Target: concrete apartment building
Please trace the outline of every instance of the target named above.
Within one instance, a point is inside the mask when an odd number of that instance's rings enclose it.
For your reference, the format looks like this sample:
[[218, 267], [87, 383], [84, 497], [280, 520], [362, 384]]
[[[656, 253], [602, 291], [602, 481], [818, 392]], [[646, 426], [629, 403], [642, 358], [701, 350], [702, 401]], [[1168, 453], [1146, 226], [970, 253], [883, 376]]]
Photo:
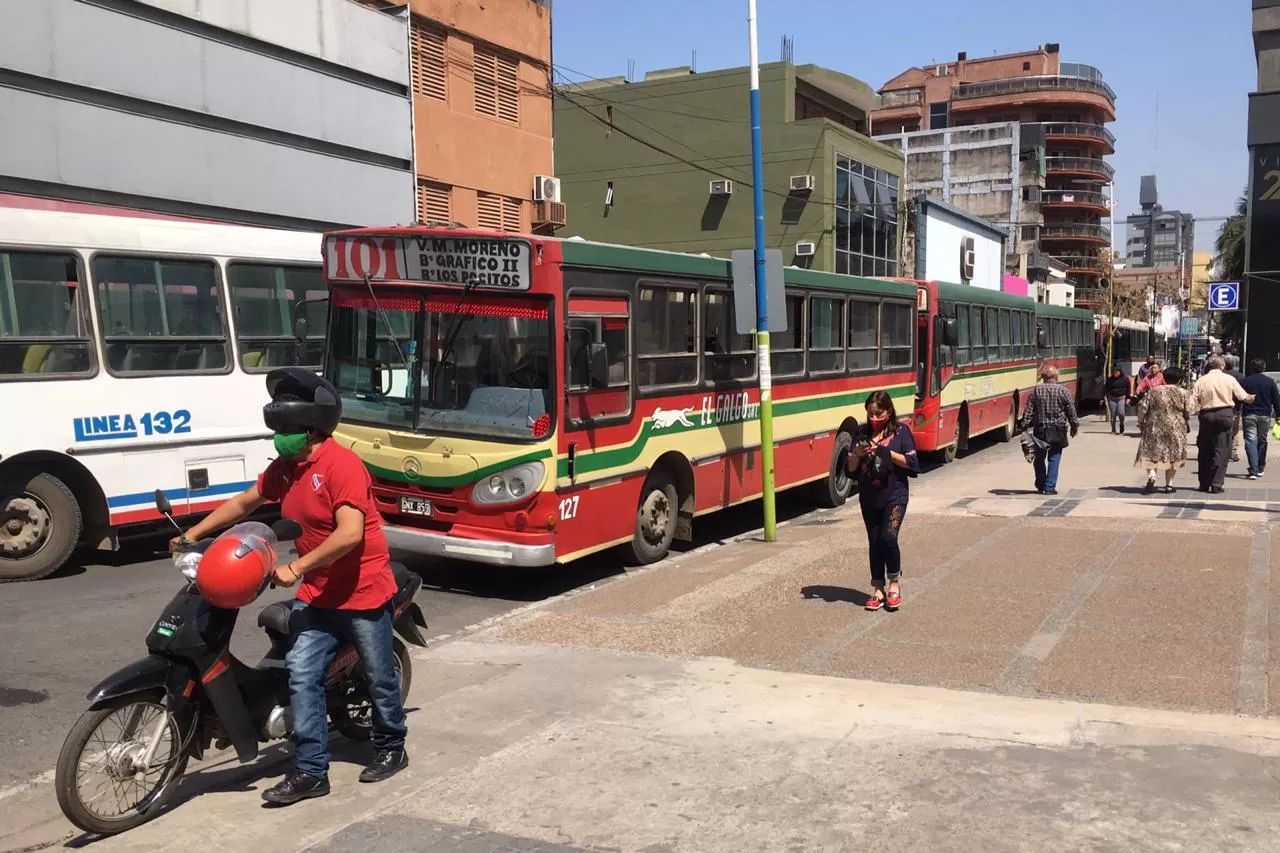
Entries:
[[[643, 81], [629, 82], [623, 78], [558, 86], [555, 99], [556, 161], [570, 225], [564, 232], [590, 239], [721, 256], [753, 245], [753, 203], [747, 67], [696, 74], [685, 67], [647, 73]], [[782, 250], [785, 263], [841, 273], [896, 276], [900, 254], [899, 201], [903, 163], [900, 153], [870, 138], [870, 113], [877, 101], [870, 87], [854, 78], [815, 66], [776, 62], [760, 68], [766, 243]]]
[[1194, 217], [1189, 213], [1176, 210], [1166, 210], [1159, 204], [1156, 175], [1141, 176], [1139, 201], [1141, 212], [1126, 217], [1126, 239], [1123, 257], [1127, 267], [1182, 267], [1189, 275], [1194, 255]]
[[413, 102], [413, 134], [417, 219], [513, 232], [551, 233], [566, 221], [553, 166], [551, 72], [552, 15], [550, 0], [359, 0], [366, 5], [383, 10], [408, 10]]
[[91, 202], [219, 220], [303, 229], [410, 222], [415, 212], [406, 20], [341, 0], [301, 0], [250, 4], [242, 0], [11, 0], [0, 4], [0, 109], [6, 131], [0, 149], [0, 192]]
[[1111, 212], [1109, 196], [1101, 190], [1113, 181], [1114, 171], [1104, 158], [1114, 152], [1115, 136], [1104, 126], [1115, 119], [1115, 94], [1093, 66], [1061, 61], [1059, 45], [1051, 43], [1029, 52], [971, 59], [962, 51], [954, 61], [910, 68], [886, 83], [879, 91], [882, 100], [872, 116], [875, 137], [1016, 121], [1020, 126], [1020, 148], [1027, 151], [1039, 141], [1044, 145], [1045, 184], [1038, 200], [1044, 223], [1019, 223], [1018, 244], [1028, 252], [1031, 244], [1064, 264], [1075, 286], [1077, 305], [1099, 304], [1101, 297], [1100, 283], [1109, 276], [1111, 235], [1103, 221]]
[[914, 198], [921, 195], [953, 205], [987, 221], [1004, 233], [1006, 250], [1004, 265], [1008, 272], [1038, 283], [1066, 278], [1066, 267], [1040, 251], [1037, 238], [1023, 239], [1023, 234], [1036, 235], [1044, 222], [1041, 198], [1045, 183], [1043, 141], [1039, 136], [1024, 143], [1018, 121], [915, 131], [874, 137], [879, 141], [902, 152], [905, 158], [905, 197]]
[[1280, 370], [1280, 240], [1275, 239], [1280, 230], [1280, 0], [1253, 0], [1252, 30], [1256, 64], [1258, 69], [1257, 90], [1249, 95], [1247, 142], [1250, 156], [1249, 185], [1248, 243], [1242, 299], [1246, 314], [1243, 345], [1247, 358], [1260, 357], [1266, 360], [1269, 370]]

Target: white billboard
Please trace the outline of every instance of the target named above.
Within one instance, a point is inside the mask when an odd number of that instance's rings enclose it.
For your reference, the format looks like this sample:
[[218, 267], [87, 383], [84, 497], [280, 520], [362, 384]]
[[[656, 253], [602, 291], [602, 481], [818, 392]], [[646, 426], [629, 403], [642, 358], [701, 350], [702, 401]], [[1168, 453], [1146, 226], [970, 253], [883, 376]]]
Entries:
[[917, 278], [963, 284], [998, 291], [1002, 289], [1005, 264], [1003, 232], [983, 221], [929, 199], [921, 203], [917, 220]]

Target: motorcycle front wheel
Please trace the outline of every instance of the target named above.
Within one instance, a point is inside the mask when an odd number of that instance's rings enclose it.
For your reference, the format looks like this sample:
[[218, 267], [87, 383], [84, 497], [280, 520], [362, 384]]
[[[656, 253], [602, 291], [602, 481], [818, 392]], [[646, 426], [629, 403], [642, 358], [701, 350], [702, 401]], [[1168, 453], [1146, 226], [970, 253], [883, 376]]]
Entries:
[[[68, 734], [58, 758], [55, 773], [55, 789], [60, 808], [69, 821], [86, 832], [101, 835], [114, 835], [134, 828], [156, 816], [170, 800], [185, 771], [188, 757], [180, 721], [167, 711], [160, 696], [123, 698], [83, 714]], [[148, 762], [147, 752], [154, 739], [157, 745]]]

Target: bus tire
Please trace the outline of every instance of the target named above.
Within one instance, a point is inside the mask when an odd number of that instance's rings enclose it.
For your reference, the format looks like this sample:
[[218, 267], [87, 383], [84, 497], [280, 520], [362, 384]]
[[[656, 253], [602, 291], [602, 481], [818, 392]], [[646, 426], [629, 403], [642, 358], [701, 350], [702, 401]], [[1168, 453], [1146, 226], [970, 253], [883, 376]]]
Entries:
[[660, 561], [667, 556], [675, 534], [680, 503], [676, 488], [670, 477], [661, 471], [652, 472], [642, 488], [636, 514], [636, 523], [630, 550], [633, 565], [646, 565]]
[[813, 484], [814, 501], [822, 508], [835, 508], [841, 506], [847, 501], [852, 489], [852, 480], [846, 468], [848, 454], [852, 444], [852, 436], [847, 432], [840, 430], [837, 434], [831, 457], [829, 472], [827, 476]]
[[81, 509], [75, 496], [63, 481], [49, 474], [19, 469], [0, 475], [0, 583], [39, 580], [60, 569], [72, 555], [79, 541], [83, 526]]
[[996, 439], [1001, 442], [1010, 442], [1016, 434], [1017, 410], [1018, 402], [1015, 397], [1011, 404], [1006, 423], [996, 432]]

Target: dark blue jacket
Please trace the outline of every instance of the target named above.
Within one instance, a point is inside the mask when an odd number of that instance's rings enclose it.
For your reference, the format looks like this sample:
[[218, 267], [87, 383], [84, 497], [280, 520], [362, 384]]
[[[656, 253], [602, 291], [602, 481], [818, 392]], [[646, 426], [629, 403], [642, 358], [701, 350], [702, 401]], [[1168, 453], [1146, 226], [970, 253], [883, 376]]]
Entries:
[[1274, 418], [1280, 417], [1280, 392], [1275, 381], [1264, 373], [1259, 372], [1248, 375], [1241, 384], [1247, 393], [1255, 396], [1254, 402], [1243, 404], [1243, 414], [1250, 415], [1259, 415]]

